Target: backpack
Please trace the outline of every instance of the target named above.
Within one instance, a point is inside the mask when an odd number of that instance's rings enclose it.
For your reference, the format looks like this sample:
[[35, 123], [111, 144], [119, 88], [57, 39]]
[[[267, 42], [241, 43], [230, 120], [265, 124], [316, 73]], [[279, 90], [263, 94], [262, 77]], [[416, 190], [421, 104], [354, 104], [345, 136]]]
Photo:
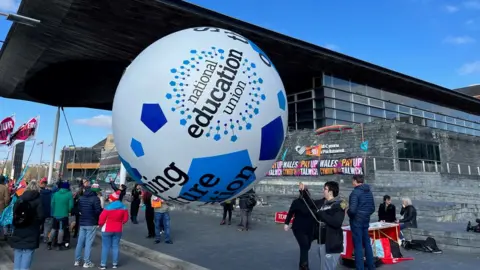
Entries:
[[247, 208], [253, 208], [255, 205], [256, 207], [257, 201], [255, 197], [255, 194], [254, 196], [253, 194], [249, 196], [246, 203]]
[[14, 227], [19, 228], [23, 228], [28, 226], [32, 224], [34, 220], [35, 214], [31, 205], [28, 201], [25, 201], [20, 199], [17, 206], [15, 208], [13, 215], [13, 223]]
[[417, 240], [405, 241], [404, 244], [404, 248], [408, 250], [412, 249], [415, 250], [431, 253], [442, 253], [442, 250], [439, 249], [434, 238], [430, 237], [427, 237], [426, 240]]

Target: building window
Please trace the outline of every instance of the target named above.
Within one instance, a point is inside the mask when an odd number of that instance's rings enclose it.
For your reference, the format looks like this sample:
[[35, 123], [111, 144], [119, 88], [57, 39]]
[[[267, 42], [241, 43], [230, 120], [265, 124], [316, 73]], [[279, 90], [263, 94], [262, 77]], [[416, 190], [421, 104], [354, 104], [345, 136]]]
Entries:
[[352, 109], [352, 103], [344, 101], [338, 100], [336, 100], [335, 103], [335, 108], [338, 109], [347, 111], [351, 111]]
[[312, 91], [308, 91], [306, 92], [297, 94], [297, 100], [311, 99], [312, 97]]
[[370, 117], [367, 115], [366, 115], [355, 113], [354, 116], [354, 122], [359, 123], [365, 123], [370, 122]]
[[353, 114], [351, 112], [347, 112], [338, 110], [336, 110], [336, 119], [347, 121], [353, 122]]
[[334, 108], [335, 104], [334, 106], [335, 100], [329, 98], [325, 98], [324, 101], [325, 107], [332, 108]]
[[343, 90], [351, 92], [350, 86], [350, 82], [348, 81], [333, 77], [333, 86], [334, 88]]
[[370, 115], [381, 118], [385, 118], [385, 111], [382, 109], [380, 109], [372, 107], [370, 109]]
[[324, 112], [324, 117], [329, 118], [330, 118], [334, 119], [335, 117], [335, 110], [331, 109], [325, 109]]
[[386, 112], [385, 110], [386, 114], [385, 118], [391, 120], [398, 120], [399, 114], [396, 112], [394, 112], [386, 110]]
[[375, 88], [369, 87], [367, 85], [367, 95], [370, 97], [378, 98], [379, 99], [383, 99], [382, 94], [383, 91]]
[[367, 94], [366, 86], [364, 85], [353, 83], [351, 83], [351, 91], [354, 93], [356, 93], [366, 96]]
[[351, 93], [343, 92], [344, 91], [335, 90], [335, 97], [338, 101], [338, 99], [342, 100], [351, 101], [352, 94]]
[[308, 110], [308, 111], [297, 112], [297, 117], [296, 121], [304, 121], [313, 120], [313, 112], [312, 110]]
[[329, 97], [333, 98], [335, 97], [334, 92], [334, 90], [330, 88], [324, 88], [324, 95], [325, 97]]
[[412, 109], [412, 115], [419, 116], [419, 117], [423, 117], [423, 111], [416, 109]]
[[363, 96], [357, 95], [353, 95], [353, 101], [359, 103], [368, 105], [368, 98]]
[[397, 139], [398, 153], [398, 158], [401, 159], [424, 160], [433, 161], [437, 161], [437, 162], [441, 161], [440, 156], [439, 149], [439, 145], [435, 143], [418, 141], [413, 140], [401, 139]]
[[399, 112], [409, 114], [411, 113], [411, 109], [407, 107], [403, 106], [398, 105], [400, 106], [398, 106]]
[[305, 100], [307, 101], [302, 101], [297, 103], [297, 111], [299, 111], [312, 110], [313, 108], [313, 104], [312, 100]]
[[369, 108], [366, 106], [358, 104], [354, 104], [354, 112], [356, 113], [367, 114], [365, 115], [369, 114]]
[[389, 103], [390, 102], [385, 102], [385, 107], [386, 109], [391, 111], [396, 112], [398, 111], [398, 106], [397, 104]]
[[304, 121], [300, 122], [297, 122], [297, 128], [300, 129], [313, 129], [313, 121]]
[[381, 108], [384, 108], [384, 102], [380, 100], [370, 98], [370, 106]]

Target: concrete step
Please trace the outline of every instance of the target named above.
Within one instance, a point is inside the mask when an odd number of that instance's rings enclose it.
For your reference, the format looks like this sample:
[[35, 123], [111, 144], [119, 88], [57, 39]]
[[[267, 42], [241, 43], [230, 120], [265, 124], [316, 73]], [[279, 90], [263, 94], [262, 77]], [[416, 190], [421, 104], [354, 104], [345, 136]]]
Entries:
[[[450, 202], [479, 204], [478, 195], [480, 192], [480, 188], [472, 188], [452, 187], [444, 188], [440, 186], [436, 188], [428, 187], [423, 188], [403, 186], [400, 182], [397, 186], [385, 186], [373, 184], [371, 185], [372, 191], [375, 196], [382, 197], [386, 194], [390, 195], [393, 198], [400, 199], [404, 197], [408, 197], [414, 200], [426, 200]], [[297, 181], [285, 179], [273, 179], [267, 178], [261, 181], [255, 186], [255, 190], [259, 193], [275, 194], [298, 195], [298, 179]], [[317, 178], [303, 181], [308, 187], [312, 194], [322, 194], [324, 182]], [[340, 192], [346, 196], [353, 190], [351, 183], [344, 183], [340, 183]]]
[[419, 224], [420, 228], [414, 229], [408, 229], [404, 231], [404, 234], [407, 239], [423, 240], [429, 237], [433, 237], [436, 241], [440, 249], [451, 250], [476, 254], [480, 254], [480, 233], [466, 232], [466, 223], [451, 223], [429, 222]]

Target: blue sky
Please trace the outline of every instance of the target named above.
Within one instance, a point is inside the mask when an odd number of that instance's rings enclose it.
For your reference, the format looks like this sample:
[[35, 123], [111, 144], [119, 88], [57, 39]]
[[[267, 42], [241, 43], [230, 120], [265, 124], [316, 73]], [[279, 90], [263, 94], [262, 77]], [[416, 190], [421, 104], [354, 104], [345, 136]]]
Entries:
[[[263, 27], [297, 38], [431, 82], [450, 88], [457, 88], [480, 83], [480, 0], [374, 0], [362, 1], [354, 0], [334, 1], [312, 0], [293, 1], [281, 0], [230, 0], [226, 1], [204, 0], [191, 0], [196, 4]], [[97, 110], [65, 108], [76, 146], [90, 146], [101, 140], [110, 132], [111, 112]], [[47, 145], [52, 142], [54, 121], [56, 108], [44, 105], [0, 98], [0, 118], [15, 113], [19, 124], [36, 115], [41, 115], [40, 126], [36, 140], [44, 140]], [[72, 144], [62, 117], [57, 148]], [[13, 0], [0, 0], [0, 10], [15, 11], [19, 1]], [[0, 39], [3, 40], [11, 24], [0, 18]], [[35, 148], [31, 160], [36, 163], [40, 157], [40, 150]], [[51, 148], [45, 148], [44, 161], [50, 157]], [[6, 156], [5, 149], [0, 149], [0, 159]], [[27, 147], [26, 156], [31, 148]]]

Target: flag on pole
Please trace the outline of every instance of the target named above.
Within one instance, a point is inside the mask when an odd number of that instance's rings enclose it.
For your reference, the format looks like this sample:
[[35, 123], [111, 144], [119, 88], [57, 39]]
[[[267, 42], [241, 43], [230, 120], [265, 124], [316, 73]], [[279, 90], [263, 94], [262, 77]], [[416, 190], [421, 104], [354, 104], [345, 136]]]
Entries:
[[36, 144], [38, 145], [43, 145], [44, 143], [44, 141], [41, 141]]
[[18, 128], [15, 132], [11, 134], [10, 140], [8, 145], [15, 145], [18, 143], [35, 139], [36, 132], [38, 125], [39, 116], [38, 116], [31, 119]]
[[52, 143], [51, 143], [47, 146], [50, 147], [54, 144]]

